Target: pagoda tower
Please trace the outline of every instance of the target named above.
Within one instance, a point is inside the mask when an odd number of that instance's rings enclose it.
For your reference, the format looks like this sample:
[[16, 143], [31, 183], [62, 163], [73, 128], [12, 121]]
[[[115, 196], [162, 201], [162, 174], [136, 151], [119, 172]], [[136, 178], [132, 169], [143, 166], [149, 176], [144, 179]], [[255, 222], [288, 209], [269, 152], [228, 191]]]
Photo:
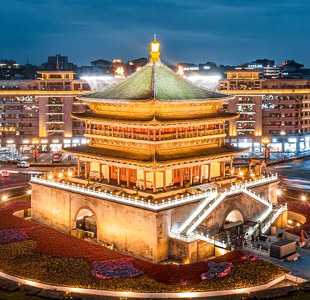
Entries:
[[221, 253], [239, 245], [241, 238], [248, 239], [268, 231], [272, 224], [284, 229], [287, 221], [287, 207], [279, 205], [277, 198], [277, 176], [242, 178], [231, 175], [233, 157], [243, 151], [225, 144], [225, 122], [230, 119], [237, 118], [238, 114], [225, 113], [220, 109], [231, 98], [226, 95], [197, 86], [176, 74], [160, 62], [160, 45], [155, 39], [150, 46], [150, 62], [140, 70], [121, 82], [79, 97], [91, 108], [91, 112], [76, 114], [72, 117], [85, 121], [85, 135], [90, 144], [64, 149], [64, 151], [78, 157], [77, 177], [69, 170], [32, 177], [31, 212], [33, 220], [74, 235], [86, 237], [130, 255], [158, 262], [171, 259], [186, 263], [204, 259], [220, 249]]
[[[97, 173], [99, 181], [129, 188], [137, 188], [158, 198], [161, 192], [176, 190], [184, 187], [185, 183], [190, 186], [225, 178], [225, 164], [230, 165], [231, 171], [233, 157], [241, 151], [231, 146], [224, 145], [225, 131], [225, 121], [238, 117], [238, 114], [224, 113], [219, 110], [231, 97], [193, 84], [189, 81], [177, 75], [160, 61], [160, 44], [155, 39], [150, 45], [150, 60], [148, 64], [123, 81], [94, 92], [78, 97], [92, 109], [91, 113], [76, 113], [71, 117], [85, 121], [85, 135], [89, 140], [89, 145], [64, 149], [69, 153], [78, 157], [78, 177], [82, 176], [87, 179]], [[85, 170], [82, 175], [81, 163], [85, 163]]]

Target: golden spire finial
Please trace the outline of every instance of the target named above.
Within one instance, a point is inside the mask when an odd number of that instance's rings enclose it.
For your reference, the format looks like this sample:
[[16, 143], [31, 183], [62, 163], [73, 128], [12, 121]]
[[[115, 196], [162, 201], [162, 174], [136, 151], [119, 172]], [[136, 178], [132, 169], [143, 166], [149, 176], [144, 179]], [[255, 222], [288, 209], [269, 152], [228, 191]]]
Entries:
[[154, 40], [151, 44], [150, 42], [150, 54], [151, 56], [150, 61], [153, 62], [158, 61], [160, 60], [159, 55], [160, 57], [160, 43], [156, 41], [156, 34], [154, 34]]

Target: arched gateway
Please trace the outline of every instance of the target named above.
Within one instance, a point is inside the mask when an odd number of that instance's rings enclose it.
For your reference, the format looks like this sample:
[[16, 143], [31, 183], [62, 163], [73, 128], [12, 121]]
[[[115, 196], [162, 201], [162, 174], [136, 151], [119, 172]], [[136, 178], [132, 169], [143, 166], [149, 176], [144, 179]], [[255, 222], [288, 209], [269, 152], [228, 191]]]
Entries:
[[91, 238], [97, 238], [97, 222], [95, 214], [90, 208], [86, 207], [83, 207], [79, 209], [75, 218], [75, 227], [84, 231], [86, 235], [87, 236]]
[[[226, 113], [222, 108], [233, 97], [198, 86], [178, 75], [160, 61], [160, 44], [155, 41], [151, 43], [150, 60], [146, 65], [122, 81], [79, 97], [90, 108], [89, 112], [72, 114], [74, 118], [85, 122], [85, 137], [89, 140], [88, 144], [64, 149], [64, 151], [79, 158], [76, 177], [55, 174], [51, 180], [50, 176], [32, 177], [32, 218], [57, 229], [69, 231], [75, 226], [97, 234], [99, 242], [114, 244], [117, 250], [154, 261], [158, 261], [173, 258], [183, 261], [197, 260], [197, 240], [211, 247], [219, 246], [228, 249], [229, 245], [219, 237], [211, 239], [198, 228], [201, 224], [219, 231], [226, 217], [229, 222], [241, 221], [237, 213], [229, 214], [237, 206], [227, 207], [233, 203], [232, 196], [247, 192], [244, 198], [245, 208], [253, 201], [247, 201], [246, 196], [259, 201], [262, 205], [260, 210], [248, 208], [246, 214], [241, 210], [245, 219], [262, 222], [277, 217], [279, 212], [275, 191], [278, 178], [261, 179], [246, 186], [233, 186], [237, 179], [233, 175], [233, 157], [247, 150], [225, 145], [225, 122], [239, 117], [238, 113]], [[256, 193], [267, 191], [265, 200], [252, 193], [249, 189], [256, 189]]]

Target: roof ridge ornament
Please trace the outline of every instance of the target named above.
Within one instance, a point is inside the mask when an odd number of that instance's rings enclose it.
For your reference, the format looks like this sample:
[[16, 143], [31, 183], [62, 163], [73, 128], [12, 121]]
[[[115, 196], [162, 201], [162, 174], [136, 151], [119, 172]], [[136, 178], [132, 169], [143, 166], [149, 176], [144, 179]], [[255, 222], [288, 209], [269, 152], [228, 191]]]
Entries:
[[159, 59], [160, 53], [160, 43], [156, 41], [156, 34], [154, 34], [154, 38], [153, 42], [150, 43], [150, 61], [153, 62], [160, 61], [160, 57]]

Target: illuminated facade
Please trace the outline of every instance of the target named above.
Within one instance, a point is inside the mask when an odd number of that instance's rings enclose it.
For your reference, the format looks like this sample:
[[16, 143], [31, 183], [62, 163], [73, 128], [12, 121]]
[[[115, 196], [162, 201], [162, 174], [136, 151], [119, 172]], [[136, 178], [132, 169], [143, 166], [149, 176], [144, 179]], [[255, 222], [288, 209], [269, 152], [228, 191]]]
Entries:
[[75, 97], [90, 90], [86, 82], [74, 79], [74, 72], [62, 71], [42, 71], [37, 73], [42, 77], [37, 80], [13, 80], [1, 82], [0, 97], [0, 112], [1, 116], [0, 127], [0, 138], [2, 147], [8, 147], [17, 149], [24, 153], [31, 152], [33, 147], [31, 142], [33, 138], [39, 138], [39, 143], [38, 147], [40, 152], [59, 151], [64, 147], [81, 144], [84, 132], [84, 123], [76, 120], [72, 120], [70, 116], [72, 112], [84, 112], [88, 107]]
[[50, 174], [32, 178], [32, 219], [67, 232], [76, 227], [97, 240], [114, 246], [117, 250], [155, 261], [174, 259], [184, 262], [190, 262], [212, 256], [220, 247], [224, 252], [230, 248], [233, 237], [228, 233], [247, 221], [251, 221], [250, 225], [245, 225], [243, 234], [250, 238], [261, 226], [266, 231], [287, 209], [278, 206], [276, 193], [277, 177], [273, 176], [236, 185], [232, 162], [235, 155], [244, 152], [237, 148], [225, 145], [225, 121], [237, 118], [239, 113], [225, 113], [220, 111], [224, 103], [229, 102], [229, 96], [196, 86], [177, 75], [159, 61], [160, 44], [155, 41], [151, 45], [151, 58], [148, 64], [125, 80], [100, 90], [78, 97], [90, 107], [91, 113], [73, 113], [72, 117], [85, 122], [85, 137], [90, 140], [88, 145], [67, 148], [63, 151], [78, 157], [78, 169], [75, 178], [68, 174]]
[[220, 91], [230, 94], [234, 97], [225, 108], [229, 112], [240, 112], [240, 118], [230, 122], [228, 136], [225, 142], [244, 148], [251, 148], [251, 152], [257, 153], [261, 153], [263, 148], [261, 141], [262, 136], [268, 136], [271, 142], [269, 145], [271, 152], [299, 152], [310, 150], [310, 88], [310, 81], [306, 79], [264, 79], [259, 77], [259, 71], [245, 70], [235, 70], [227, 73], [227, 79], [219, 82]]

